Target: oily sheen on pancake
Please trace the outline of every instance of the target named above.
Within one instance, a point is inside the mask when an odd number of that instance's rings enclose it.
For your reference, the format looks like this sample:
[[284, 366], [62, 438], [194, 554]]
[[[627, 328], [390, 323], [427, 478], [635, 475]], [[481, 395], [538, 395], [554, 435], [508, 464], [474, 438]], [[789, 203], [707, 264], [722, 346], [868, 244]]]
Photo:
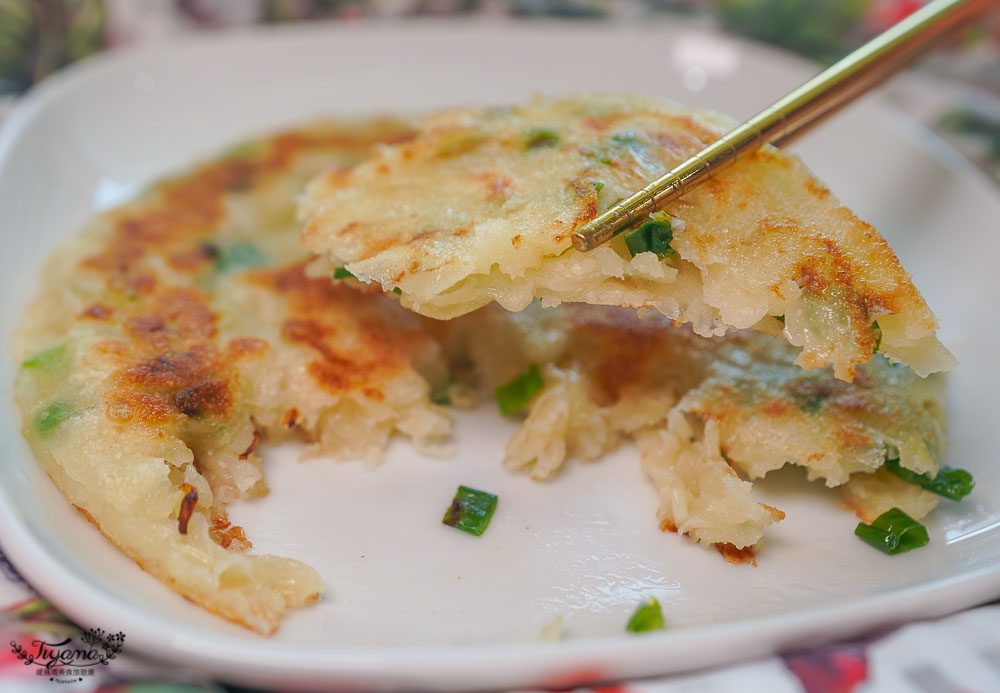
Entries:
[[796, 158], [771, 147], [760, 149], [667, 208], [674, 229], [668, 257], [649, 252], [629, 253], [622, 238], [584, 255], [571, 247], [571, 235], [580, 225], [701, 149], [733, 125], [726, 119], [654, 99], [616, 95], [587, 94], [508, 107], [453, 109], [426, 118], [416, 139], [376, 150], [369, 160], [349, 171], [331, 171], [312, 182], [301, 207], [305, 245], [328, 258], [330, 267], [345, 267], [361, 280], [401, 291], [403, 304], [424, 315], [448, 319], [495, 301], [511, 311], [521, 310], [536, 296], [546, 305], [568, 302], [653, 308], [677, 322], [690, 323], [698, 335], [719, 335], [730, 329], [754, 328], [783, 337], [801, 350], [796, 363], [808, 369], [833, 364], [837, 377], [848, 380], [877, 351], [923, 375], [953, 367], [956, 361], [935, 337], [936, 320], [884, 238], [841, 204]]

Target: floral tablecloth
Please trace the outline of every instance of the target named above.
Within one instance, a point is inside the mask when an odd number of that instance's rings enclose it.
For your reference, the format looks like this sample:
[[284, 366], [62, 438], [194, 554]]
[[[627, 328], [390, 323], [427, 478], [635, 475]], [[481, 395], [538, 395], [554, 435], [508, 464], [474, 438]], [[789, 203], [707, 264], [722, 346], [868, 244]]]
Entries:
[[[97, 51], [178, 33], [217, 30], [239, 24], [305, 20], [358, 21], [371, 16], [464, 13], [558, 16], [583, 20], [636, 21], [658, 12], [698, 12], [711, 15], [721, 26], [788, 47], [820, 61], [828, 61], [921, 6], [915, 0], [229, 0], [0, 0], [0, 117], [19, 94], [60, 66]], [[653, 693], [766, 691], [776, 693], [994, 693], [1000, 690], [1000, 604], [992, 604], [934, 621], [912, 623], [898, 629], [831, 646], [693, 674], [619, 684], [592, 690], [607, 693]], [[0, 693], [55, 690], [148, 693], [246, 691], [210, 680], [210, 676], [149, 661], [129, 651], [126, 635], [79, 628], [30, 587], [0, 553]], [[920, 68], [928, 80], [937, 80], [935, 89], [900, 87], [893, 96], [899, 104], [956, 146], [985, 172], [1000, 183], [1000, 22], [999, 16]], [[62, 655], [70, 646], [86, 654]]]

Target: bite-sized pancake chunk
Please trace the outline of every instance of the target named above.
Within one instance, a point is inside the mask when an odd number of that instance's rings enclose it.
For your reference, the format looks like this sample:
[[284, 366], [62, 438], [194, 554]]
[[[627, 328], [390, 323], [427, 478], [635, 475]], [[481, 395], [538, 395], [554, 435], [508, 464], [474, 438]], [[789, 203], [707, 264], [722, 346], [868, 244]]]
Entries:
[[230, 524], [225, 504], [267, 493], [260, 460], [261, 443], [296, 435], [312, 445], [313, 453], [377, 463], [391, 434], [404, 433], [423, 449], [431, 449], [450, 433], [448, 414], [428, 401], [438, 346], [420, 327], [420, 319], [377, 290], [360, 291], [306, 276], [293, 203], [304, 182], [328, 165], [351, 166], [375, 143], [409, 136], [398, 122], [320, 124], [247, 143], [187, 174], [158, 183], [134, 201], [99, 216], [50, 256], [44, 269], [41, 293], [27, 310], [13, 342], [19, 366], [15, 389], [25, 435], [40, 463], [70, 502], [83, 512], [107, 538], [149, 572], [197, 604], [260, 632], [272, 632], [285, 610], [314, 600], [324, 587], [317, 571], [295, 560], [255, 554], [242, 528]]
[[733, 332], [721, 337], [703, 338], [651, 311], [645, 317], [623, 308], [571, 304], [545, 309], [536, 303], [515, 314], [491, 305], [440, 326], [456, 376], [471, 389], [488, 393], [531, 363], [539, 364], [545, 385], [529, 404], [524, 421], [507, 445], [505, 464], [512, 469], [526, 469], [537, 479], [551, 478], [567, 459], [595, 460], [631, 436], [639, 446], [643, 468], [658, 490], [660, 501], [658, 516], [661, 527], [721, 548], [727, 558], [751, 559], [765, 527], [785, 517], [783, 511], [760, 502], [753, 496], [753, 481], [788, 464], [804, 467], [809, 477], [842, 489], [846, 504], [867, 521], [895, 505], [919, 519], [936, 506], [936, 496], [883, 470], [887, 456], [917, 474], [935, 475], [946, 444], [943, 375], [923, 377], [878, 355], [849, 383], [836, 379], [830, 367], [806, 372], [795, 364], [795, 349], [780, 339], [754, 331]]
[[707, 337], [731, 329], [755, 328], [778, 335], [801, 349], [797, 364], [810, 369], [832, 364], [837, 378], [849, 380], [878, 351], [924, 375], [954, 367], [954, 359], [935, 337], [936, 320], [884, 238], [845, 207], [795, 157], [768, 146], [757, 150], [665, 210], [651, 251], [620, 238], [587, 254], [571, 248], [571, 236], [582, 224], [716, 140], [733, 125], [728, 119], [657, 100], [630, 96], [587, 94], [514, 106], [448, 110], [426, 118], [416, 139], [377, 149], [367, 161], [353, 169], [329, 171], [312, 182], [300, 207], [306, 246], [327, 258], [331, 269], [344, 267], [361, 280], [401, 291], [402, 304], [424, 315], [447, 320], [495, 300], [511, 312], [521, 310], [536, 296], [547, 305], [566, 302], [653, 308]]

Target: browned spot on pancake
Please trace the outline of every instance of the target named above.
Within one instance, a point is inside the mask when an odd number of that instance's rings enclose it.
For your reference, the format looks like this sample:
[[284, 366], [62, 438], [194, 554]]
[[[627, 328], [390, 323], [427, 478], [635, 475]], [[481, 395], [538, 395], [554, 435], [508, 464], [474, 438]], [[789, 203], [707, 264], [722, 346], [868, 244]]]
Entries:
[[126, 320], [124, 326], [127, 334], [139, 338], [148, 338], [152, 335], [158, 333], [162, 333], [167, 331], [167, 324], [163, 316], [156, 314], [150, 314], [131, 317]]
[[175, 269], [183, 271], [192, 271], [197, 270], [211, 263], [215, 260], [217, 253], [215, 247], [209, 244], [203, 243], [189, 249], [175, 252], [170, 254], [167, 258], [168, 264]]
[[188, 524], [197, 504], [198, 498], [198, 493], [196, 489], [189, 484], [182, 484], [179, 488], [184, 495], [181, 501], [178, 516], [178, 533], [186, 535], [188, 530]]
[[830, 195], [830, 191], [813, 178], [807, 178], [805, 181], [804, 186], [808, 193], [818, 198], [823, 199]]
[[198, 344], [188, 351], [164, 354], [136, 362], [124, 368], [119, 374], [119, 378], [124, 382], [142, 387], [169, 390], [178, 390], [186, 388], [202, 380], [205, 375], [217, 369], [213, 347], [208, 344]]
[[716, 204], [725, 204], [725, 201], [729, 193], [729, 187], [723, 182], [715, 178], [712, 178], [702, 184], [703, 189], [714, 198]]
[[128, 349], [128, 345], [124, 341], [113, 339], [106, 339], [95, 343], [93, 348], [97, 351], [103, 354], [116, 355], [126, 353]]
[[239, 455], [239, 459], [244, 460], [248, 459], [250, 455], [254, 452], [261, 439], [259, 431], [255, 429], [253, 432], [253, 437], [251, 442], [247, 448]]
[[407, 244], [408, 238], [403, 234], [398, 233], [384, 238], [379, 238], [366, 243], [364, 252], [360, 254], [356, 261], [366, 260], [394, 247]]
[[324, 389], [335, 392], [350, 390], [362, 393], [363, 389], [392, 376], [409, 365], [409, 355], [414, 346], [414, 340], [430, 342], [428, 336], [407, 325], [404, 312], [394, 320], [386, 310], [397, 310], [394, 299], [384, 297], [378, 284], [353, 291], [340, 283], [306, 277], [302, 263], [277, 270], [263, 270], [249, 275], [252, 282], [271, 287], [287, 297], [287, 317], [282, 326], [282, 337], [287, 341], [307, 347], [315, 352], [318, 358], [307, 365], [307, 372]]
[[509, 198], [513, 187], [513, 181], [509, 178], [493, 171], [487, 171], [474, 175], [475, 179], [484, 183], [486, 190], [486, 197], [490, 200], [500, 202], [504, 201]]
[[130, 273], [132, 274], [120, 273], [114, 274], [108, 277], [106, 284], [109, 290], [132, 298], [144, 295], [150, 294], [155, 290], [157, 282], [156, 278], [151, 274], [143, 272]]
[[238, 359], [244, 356], [262, 352], [268, 349], [269, 345], [265, 340], [253, 337], [247, 337], [235, 337], [228, 340], [225, 349], [227, 354], [234, 359]]
[[519, 234], [512, 237], [511, 242], [514, 247], [519, 247], [519, 246], [521, 242], [522, 238], [520, 234]]
[[872, 443], [872, 437], [863, 426], [856, 424], [845, 424], [837, 427], [835, 434], [841, 447], [847, 449], [869, 447]]
[[363, 389], [363, 393], [367, 398], [372, 399], [379, 402], [384, 401], [385, 397], [384, 393], [380, 389], [368, 387]]
[[555, 241], [560, 241], [569, 236], [571, 232], [586, 222], [589, 221], [597, 216], [597, 193], [592, 189], [592, 194], [587, 200], [585, 204], [578, 206], [574, 215], [570, 231], [560, 233], [555, 236]]
[[463, 237], [469, 234], [471, 230], [469, 226], [465, 226], [454, 229], [451, 234], [452, 236], [457, 238], [459, 237]]
[[228, 383], [224, 380], [212, 380], [197, 383], [181, 390], [174, 395], [173, 401], [179, 411], [189, 417], [198, 417], [204, 415], [223, 415], [227, 414], [232, 403], [232, 397]]
[[117, 423], [125, 423], [133, 420], [147, 424], [160, 424], [169, 421], [175, 413], [174, 407], [165, 399], [158, 395], [122, 389], [118, 389], [109, 393], [105, 412], [108, 418]]
[[231, 525], [226, 528], [209, 533], [213, 539], [223, 548], [242, 551], [252, 548], [252, 544], [246, 537], [244, 529], [237, 525]]
[[675, 523], [671, 521], [667, 520], [663, 520], [659, 523], [659, 527], [661, 531], [677, 533], [678, 529]]
[[652, 135], [657, 144], [665, 150], [672, 156], [665, 162], [669, 165], [679, 163], [684, 159], [697, 152], [701, 147], [701, 141], [692, 135], [681, 133], [672, 133], [659, 131]]
[[336, 334], [335, 328], [325, 326], [315, 321], [306, 319], [289, 319], [282, 324], [282, 337], [288, 341], [294, 343], [303, 344], [312, 348], [321, 354], [325, 360], [336, 361], [342, 360], [328, 344], [327, 338], [332, 337]]
[[[353, 221], [348, 223], [336, 231], [335, 234], [337, 236], [342, 236], [347, 234], [355, 230], [359, 226], [359, 222]], [[321, 229], [309, 229], [315, 233], [321, 233]]]
[[96, 302], [85, 309], [81, 312], [79, 317], [97, 320], [107, 320], [112, 314], [113, 310], [105, 304], [98, 302]]
[[596, 201], [597, 192], [592, 180], [583, 178], [575, 178], [568, 181], [568, 185], [577, 197], [583, 198], [589, 200], [592, 198]]
[[207, 339], [216, 336], [216, 316], [208, 306], [207, 299], [196, 290], [187, 288], [177, 288], [168, 290], [157, 296], [152, 307], [155, 312], [163, 316], [169, 323], [177, 328], [183, 336], [193, 336]]
[[739, 548], [730, 543], [715, 543], [714, 546], [727, 562], [734, 564], [748, 564], [756, 566], [755, 555], [755, 550], [753, 546], [748, 546], [743, 548]]
[[297, 408], [291, 408], [284, 413], [281, 424], [284, 428], [289, 429], [293, 428], [296, 424], [299, 416], [299, 412]]
[[765, 415], [775, 417], [780, 417], [786, 414], [789, 409], [789, 405], [787, 401], [780, 399], [774, 399], [763, 406], [761, 410]]
[[607, 129], [613, 121], [607, 117], [589, 116], [584, 118], [581, 123], [583, 127], [594, 130], [599, 131]]
[[340, 358], [337, 362], [328, 360], [310, 362], [307, 367], [309, 372], [315, 380], [327, 389], [333, 391], [342, 391], [351, 389], [354, 382], [352, 374], [355, 368], [351, 362]]

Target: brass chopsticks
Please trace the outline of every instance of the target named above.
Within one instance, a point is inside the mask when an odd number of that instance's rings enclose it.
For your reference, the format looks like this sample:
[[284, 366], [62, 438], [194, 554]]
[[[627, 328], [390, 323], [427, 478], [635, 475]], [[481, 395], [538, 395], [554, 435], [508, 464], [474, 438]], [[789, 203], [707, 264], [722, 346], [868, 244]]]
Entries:
[[1000, 7], [1000, 0], [934, 0], [805, 83], [646, 187], [621, 201], [573, 233], [572, 243], [579, 251], [589, 251], [630, 227], [646, 215], [677, 199], [719, 171], [733, 164], [743, 154], [768, 143], [779, 145], [786, 144], [886, 79], [925, 51], [992, 7]]

